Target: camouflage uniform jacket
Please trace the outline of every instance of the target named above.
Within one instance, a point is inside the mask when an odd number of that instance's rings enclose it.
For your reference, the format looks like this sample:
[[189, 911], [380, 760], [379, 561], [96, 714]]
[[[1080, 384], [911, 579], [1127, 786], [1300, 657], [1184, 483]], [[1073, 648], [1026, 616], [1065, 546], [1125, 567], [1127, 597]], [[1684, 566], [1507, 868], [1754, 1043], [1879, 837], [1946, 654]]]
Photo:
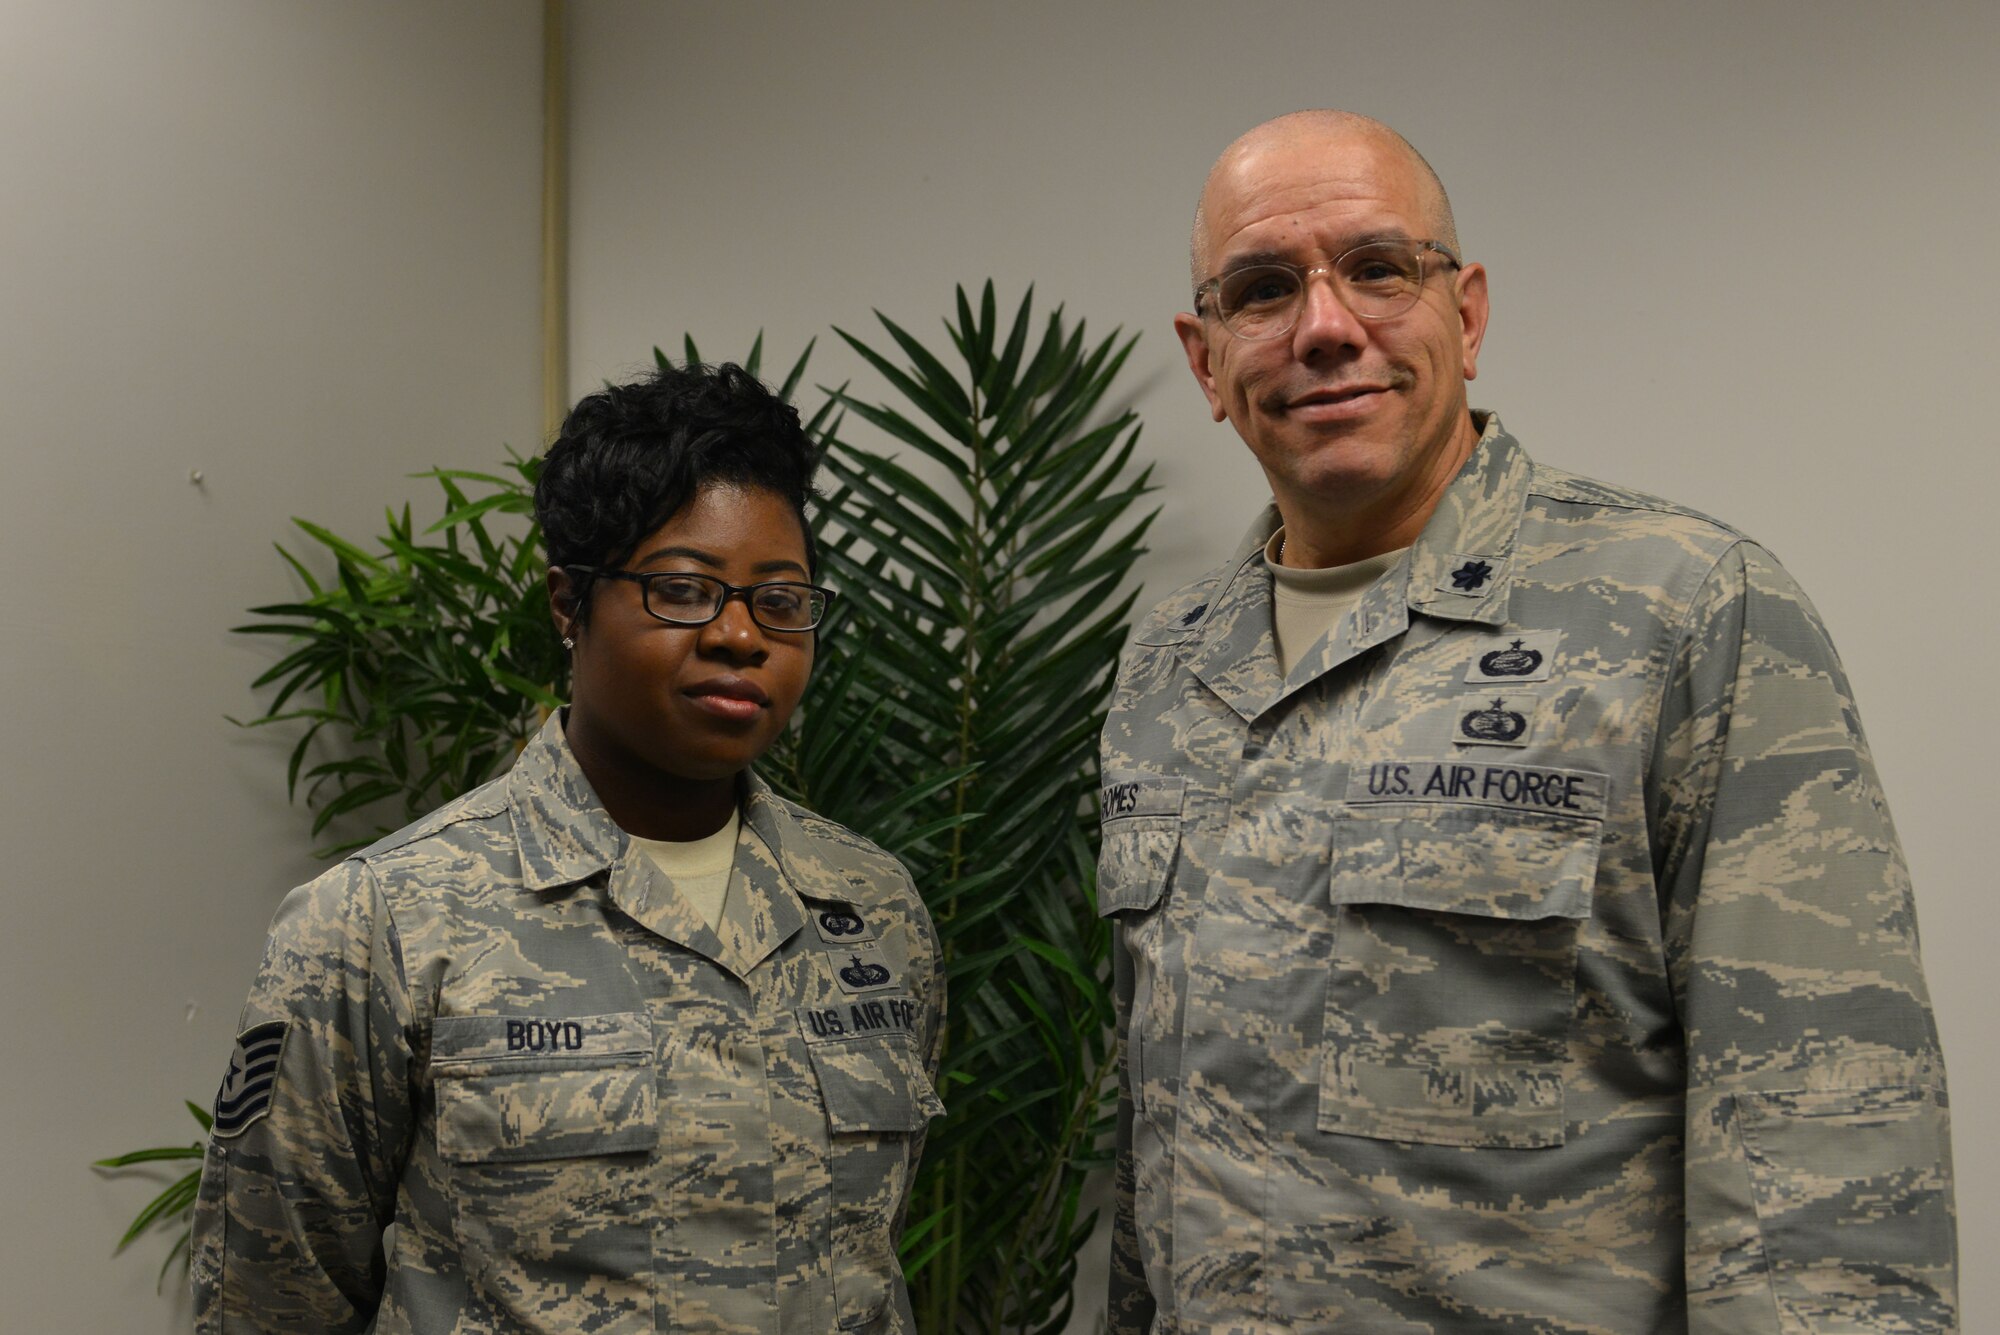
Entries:
[[203, 1335], [376, 1331], [383, 1335], [507, 1332], [625, 1335], [661, 1330], [738, 1333], [915, 1331], [895, 1249], [927, 1119], [943, 1111], [933, 1091], [944, 1002], [934, 930], [902, 867], [876, 846], [749, 783], [737, 875], [721, 924], [712, 929], [606, 815], [552, 719], [508, 773], [295, 890], [280, 908], [219, 1105], [197, 1207], [191, 1273]]
[[1267, 514], [1230, 563], [1166, 599], [1142, 625], [1122, 662], [1105, 739], [1100, 910], [1114, 916], [1124, 1070], [1111, 1328], [1118, 1332], [1507, 1332], [1578, 1335], [1954, 1330], [1955, 1244], [1944, 1073], [1922, 972], [1909, 881], [1845, 679], [1815, 611], [1769, 554], [1717, 522], [1646, 496], [1537, 466], [1493, 418], [1412, 550], [1283, 678], [1273, 652]]

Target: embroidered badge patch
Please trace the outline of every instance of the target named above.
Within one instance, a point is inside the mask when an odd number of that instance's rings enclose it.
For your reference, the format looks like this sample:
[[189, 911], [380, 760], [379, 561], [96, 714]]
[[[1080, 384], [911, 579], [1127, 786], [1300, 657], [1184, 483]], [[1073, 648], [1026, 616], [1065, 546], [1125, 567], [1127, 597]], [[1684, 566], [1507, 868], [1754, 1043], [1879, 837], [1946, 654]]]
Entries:
[[895, 979], [882, 954], [878, 942], [861, 942], [829, 952], [827, 959], [842, 990], [850, 994], [873, 992], [894, 986]]
[[289, 1027], [286, 1021], [271, 1021], [251, 1027], [238, 1037], [227, 1072], [214, 1102], [212, 1134], [218, 1138], [234, 1137], [269, 1112], [278, 1068]]
[[1463, 678], [1466, 683], [1495, 683], [1547, 681], [1551, 673], [1556, 650], [1561, 638], [1561, 631], [1536, 631], [1511, 634], [1482, 642]]
[[879, 936], [874, 927], [861, 916], [858, 910], [849, 906], [815, 907], [811, 916], [822, 943], [838, 946], [851, 942], [873, 941]]
[[1499, 696], [1461, 709], [1456, 721], [1452, 740], [1459, 745], [1525, 746], [1530, 740], [1539, 699], [1531, 695]]
[[1206, 613], [1208, 605], [1204, 603], [1196, 606], [1179, 618], [1177, 624], [1184, 629], [1194, 626]]

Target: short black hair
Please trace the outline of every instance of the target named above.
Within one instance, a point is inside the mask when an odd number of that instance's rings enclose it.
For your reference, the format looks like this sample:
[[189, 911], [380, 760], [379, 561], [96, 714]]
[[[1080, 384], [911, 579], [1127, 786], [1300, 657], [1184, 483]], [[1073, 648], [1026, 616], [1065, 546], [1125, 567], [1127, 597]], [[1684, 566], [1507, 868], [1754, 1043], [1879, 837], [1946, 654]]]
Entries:
[[[764, 489], [786, 499], [797, 513], [804, 536], [808, 570], [816, 575], [817, 549], [806, 511], [819, 456], [794, 409], [737, 364], [663, 366], [648, 377], [589, 395], [576, 404], [544, 456], [535, 487], [535, 513], [551, 566], [622, 567], [641, 543], [711, 484]], [[586, 620], [590, 579], [578, 585], [577, 620]]]

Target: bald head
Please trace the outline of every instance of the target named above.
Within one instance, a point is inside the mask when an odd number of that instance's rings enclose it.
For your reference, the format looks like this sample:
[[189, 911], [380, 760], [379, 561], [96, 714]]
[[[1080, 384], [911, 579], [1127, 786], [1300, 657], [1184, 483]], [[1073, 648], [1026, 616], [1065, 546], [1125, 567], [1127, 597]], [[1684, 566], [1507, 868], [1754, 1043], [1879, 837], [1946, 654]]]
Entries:
[[1331, 171], [1339, 154], [1359, 148], [1378, 149], [1406, 162], [1416, 177], [1422, 212], [1432, 238], [1457, 252], [1458, 242], [1450, 203], [1440, 178], [1420, 153], [1392, 128], [1369, 117], [1333, 109], [1311, 109], [1289, 113], [1255, 126], [1228, 146], [1210, 170], [1197, 203], [1190, 242], [1191, 283], [1197, 287], [1210, 276], [1210, 219], [1216, 199], [1233, 189], [1244, 176], [1256, 174], [1260, 162], [1274, 151], [1325, 153]]

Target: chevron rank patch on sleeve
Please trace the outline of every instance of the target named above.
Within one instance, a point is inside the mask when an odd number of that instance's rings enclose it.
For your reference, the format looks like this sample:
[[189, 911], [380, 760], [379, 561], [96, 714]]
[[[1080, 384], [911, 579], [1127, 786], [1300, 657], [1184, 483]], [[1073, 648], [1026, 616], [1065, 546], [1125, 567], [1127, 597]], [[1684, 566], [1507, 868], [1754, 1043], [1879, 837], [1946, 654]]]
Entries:
[[286, 1021], [271, 1021], [253, 1026], [238, 1037], [224, 1078], [214, 1104], [212, 1134], [218, 1138], [234, 1137], [269, 1112], [276, 1076], [289, 1026]]

